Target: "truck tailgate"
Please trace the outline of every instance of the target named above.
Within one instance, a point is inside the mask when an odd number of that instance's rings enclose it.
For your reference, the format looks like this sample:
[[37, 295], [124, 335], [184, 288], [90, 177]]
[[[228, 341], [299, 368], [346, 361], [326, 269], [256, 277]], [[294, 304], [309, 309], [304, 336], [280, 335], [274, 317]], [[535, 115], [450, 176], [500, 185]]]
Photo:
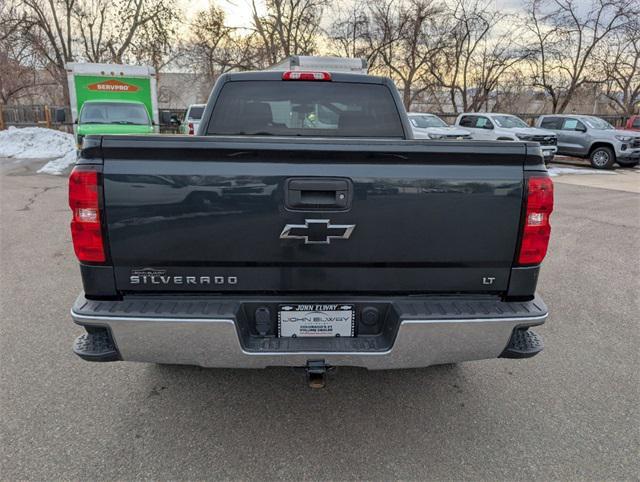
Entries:
[[517, 244], [523, 196], [523, 167], [527, 147], [520, 143], [502, 143], [256, 138], [178, 138], [162, 137], [130, 138], [113, 136], [102, 139], [105, 213], [109, 255], [115, 269], [117, 289], [126, 292], [242, 291], [247, 292], [501, 292], [507, 288]]

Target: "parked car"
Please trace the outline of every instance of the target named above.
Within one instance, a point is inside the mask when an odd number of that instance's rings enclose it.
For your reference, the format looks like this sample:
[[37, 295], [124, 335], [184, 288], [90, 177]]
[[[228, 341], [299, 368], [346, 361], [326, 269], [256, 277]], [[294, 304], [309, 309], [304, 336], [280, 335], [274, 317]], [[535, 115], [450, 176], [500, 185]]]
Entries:
[[640, 115], [633, 115], [635, 116], [632, 116], [626, 121], [625, 126], [621, 129], [626, 130], [636, 131], [640, 132]]
[[200, 122], [205, 108], [205, 104], [193, 104], [186, 110], [184, 121], [180, 125], [179, 129], [180, 133], [189, 135], [193, 135], [197, 134]]
[[414, 136], [418, 139], [424, 138], [433, 139], [448, 139], [463, 140], [472, 138], [470, 131], [450, 126], [439, 117], [433, 114], [421, 113], [407, 113], [413, 130]]
[[530, 127], [521, 119], [514, 115], [498, 113], [463, 113], [458, 116], [454, 125], [470, 130], [473, 139], [487, 140], [528, 141], [538, 142], [541, 146], [543, 154], [547, 163], [553, 159], [557, 151], [557, 138], [556, 134], [548, 130]]
[[75, 342], [74, 353], [87, 360], [107, 362], [116, 360], [227, 367], [305, 366], [311, 384], [320, 386], [329, 367], [347, 365], [379, 369], [406, 368], [489, 358], [526, 358], [540, 353], [544, 344], [531, 328], [545, 322], [548, 308], [535, 292], [541, 264], [547, 252], [554, 187], [545, 167], [541, 149], [535, 142], [416, 141], [396, 86], [390, 78], [338, 72], [262, 71], [227, 73], [218, 78], [205, 110], [198, 136], [89, 136], [70, 178], [69, 201], [72, 212], [72, 239], [84, 286], [70, 313], [74, 321], [87, 329]]
[[542, 115], [536, 121], [536, 125], [551, 130], [558, 135], [558, 150], [560, 154], [590, 159], [591, 165], [598, 169], [611, 169], [616, 162], [622, 167], [634, 167], [640, 160], [640, 133], [629, 130], [617, 130], [611, 124], [597, 117], [585, 115]]

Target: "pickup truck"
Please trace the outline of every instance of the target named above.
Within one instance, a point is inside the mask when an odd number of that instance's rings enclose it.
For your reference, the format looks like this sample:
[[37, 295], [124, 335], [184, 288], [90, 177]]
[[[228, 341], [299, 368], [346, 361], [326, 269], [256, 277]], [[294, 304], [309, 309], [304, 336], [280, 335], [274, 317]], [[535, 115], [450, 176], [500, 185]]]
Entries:
[[470, 131], [447, 125], [441, 118], [433, 114], [415, 113], [409, 112], [408, 116], [413, 129], [415, 139], [455, 139], [460, 140], [472, 138]]
[[597, 169], [612, 169], [616, 163], [622, 167], [635, 167], [640, 161], [640, 133], [629, 130], [618, 130], [606, 121], [595, 116], [566, 114], [542, 115], [536, 121], [536, 125], [552, 130], [558, 137], [558, 152], [563, 155], [586, 158], [590, 160], [591, 166]]
[[71, 309], [71, 318], [87, 331], [74, 342], [74, 353], [89, 361], [132, 361], [237, 368], [304, 367], [313, 386], [322, 386], [327, 368], [344, 365], [378, 369], [419, 367], [490, 358], [525, 358], [542, 351], [542, 339], [529, 328], [544, 323], [548, 311], [535, 289], [549, 239], [554, 190], [538, 143], [440, 140], [416, 140], [394, 84], [389, 79], [352, 73], [270, 71], [223, 74], [214, 86], [196, 136], [88, 136], [70, 178], [71, 231], [84, 288]]
[[455, 123], [456, 126], [469, 130], [473, 139], [484, 140], [519, 141], [517, 140], [532, 141], [540, 143], [545, 160], [547, 163], [552, 161], [558, 150], [557, 145], [557, 137], [555, 133], [551, 131], [539, 128], [531, 127], [518, 117], [510, 114], [492, 113], [463, 113], [458, 116]]

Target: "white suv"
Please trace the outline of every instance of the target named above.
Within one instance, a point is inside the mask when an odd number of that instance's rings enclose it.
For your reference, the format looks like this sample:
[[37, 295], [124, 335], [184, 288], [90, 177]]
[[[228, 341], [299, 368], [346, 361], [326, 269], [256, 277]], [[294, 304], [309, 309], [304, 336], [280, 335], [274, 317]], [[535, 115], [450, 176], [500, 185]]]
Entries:
[[557, 152], [557, 135], [552, 131], [544, 129], [530, 127], [521, 119], [513, 115], [497, 113], [464, 113], [459, 115], [454, 125], [461, 127], [470, 131], [473, 139], [484, 140], [490, 140], [531, 141], [540, 143], [545, 160], [547, 162], [551, 161]]

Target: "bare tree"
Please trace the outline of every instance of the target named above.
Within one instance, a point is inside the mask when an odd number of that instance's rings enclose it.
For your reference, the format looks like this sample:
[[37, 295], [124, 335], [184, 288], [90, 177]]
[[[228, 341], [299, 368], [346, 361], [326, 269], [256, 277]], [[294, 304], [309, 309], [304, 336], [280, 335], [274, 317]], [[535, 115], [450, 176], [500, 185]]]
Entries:
[[252, 0], [253, 13], [252, 26], [255, 36], [255, 41], [259, 47], [261, 54], [263, 67], [273, 64], [285, 57], [293, 55], [307, 55], [315, 53], [317, 48], [317, 42], [320, 31], [320, 22], [324, 7], [328, 4], [328, 0], [266, 0], [266, 13], [260, 13], [255, 0]]
[[353, 4], [346, 8], [339, 4], [335, 8], [333, 14], [335, 19], [328, 30], [328, 35], [336, 54], [354, 58], [365, 58], [370, 66], [375, 60], [376, 50], [372, 48], [371, 28], [367, 5], [363, 2], [359, 2]]
[[68, 89], [64, 67], [66, 63], [78, 60], [122, 63], [131, 57], [139, 58], [150, 52], [157, 54], [158, 50], [169, 45], [172, 32], [171, 26], [177, 17], [174, 0], [21, 0], [21, 6], [25, 14], [22, 33], [34, 52], [39, 54], [49, 67], [52, 74], [63, 87], [65, 95], [65, 101], [68, 102]]
[[24, 16], [16, 1], [11, 0], [7, 1], [2, 0], [0, 4], [0, 104], [7, 104], [21, 99], [35, 93], [37, 88], [52, 84], [51, 79], [45, 76], [39, 71], [40, 65], [29, 44], [25, 42], [21, 34], [24, 21]]
[[371, 5], [371, 51], [375, 52], [380, 68], [387, 71], [400, 85], [405, 108], [409, 110], [414, 100], [432, 85], [430, 72], [428, 66], [432, 63], [435, 56], [443, 47], [440, 37], [436, 35], [436, 25], [443, 10], [442, 5], [433, 0], [411, 0], [405, 4], [388, 0], [381, 0]]
[[534, 39], [531, 61], [534, 86], [542, 88], [551, 100], [553, 112], [563, 113], [576, 93], [585, 83], [603, 80], [594, 74], [588, 68], [598, 47], [612, 35], [626, 27], [634, 16], [638, 14], [638, 0], [593, 0], [589, 6], [585, 6], [585, 2], [574, 0], [531, 0], [528, 7], [529, 12], [526, 24]]
[[624, 115], [629, 116], [638, 113], [640, 106], [640, 22], [634, 21], [623, 30], [615, 35], [598, 57], [598, 61], [604, 70], [606, 77], [604, 84], [605, 94], [610, 100], [615, 109]]
[[4, 42], [15, 37], [19, 30], [24, 19], [17, 7], [17, 4], [15, 0], [0, 0], [0, 42]]
[[[510, 16], [488, 8], [485, 3], [478, 0], [457, 0], [443, 18], [441, 29], [447, 45], [430, 65], [432, 75], [447, 92], [454, 111], [475, 111], [483, 108], [488, 110], [490, 98], [498, 87], [500, 79], [506, 76], [527, 56], [527, 52], [516, 44], [518, 34], [513, 28]], [[507, 32], [504, 28], [507, 24], [511, 25]]]
[[252, 69], [257, 62], [255, 56], [255, 47], [252, 43], [251, 35], [242, 34], [239, 29], [227, 26], [225, 22], [225, 12], [214, 4], [210, 4], [208, 8], [197, 13], [190, 26], [191, 38], [184, 47], [184, 57], [182, 65], [202, 75], [211, 83], [220, 75], [234, 69], [243, 70]]
[[[461, 90], [465, 110], [479, 111], [484, 104], [485, 111], [493, 108], [489, 105], [492, 95], [499, 95], [500, 88], [522, 88], [524, 83], [524, 77], [516, 76], [517, 68], [528, 55], [526, 51], [515, 44], [514, 40], [517, 36], [517, 32], [513, 30], [503, 33], [495, 33], [480, 45], [476, 55], [471, 57], [469, 64], [470, 70], [464, 78], [470, 81], [466, 88]], [[504, 16], [500, 21], [504, 22], [508, 17]]]
[[530, 86], [526, 81], [529, 72], [527, 68], [526, 64], [520, 64], [501, 75], [494, 91], [492, 110], [496, 112], [509, 112], [513, 113], [530, 112], [538, 112], [537, 106], [544, 103], [537, 102], [536, 98], [531, 96]]

